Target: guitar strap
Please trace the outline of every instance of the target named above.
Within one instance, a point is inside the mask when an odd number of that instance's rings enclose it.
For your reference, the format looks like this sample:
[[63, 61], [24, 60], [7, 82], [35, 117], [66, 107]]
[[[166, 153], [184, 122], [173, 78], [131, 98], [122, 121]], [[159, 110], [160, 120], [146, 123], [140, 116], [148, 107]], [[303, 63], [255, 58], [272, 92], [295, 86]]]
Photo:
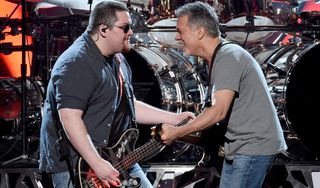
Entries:
[[76, 188], [75, 174], [73, 170], [72, 159], [70, 155], [70, 146], [63, 128], [61, 123], [59, 119], [58, 111], [56, 110], [55, 110], [54, 106], [56, 106], [55, 97], [54, 97], [52, 92], [49, 93], [50, 100], [50, 104], [52, 115], [52, 121], [54, 125], [58, 139], [55, 144], [56, 148], [59, 153], [59, 159], [60, 161], [64, 161], [65, 160], [67, 164], [68, 170], [70, 174], [70, 179], [74, 187]]
[[209, 82], [208, 87], [206, 91], [206, 95], [205, 95], [206, 97], [204, 101], [202, 106], [202, 110], [207, 107], [210, 107], [212, 102], [211, 99], [212, 86], [213, 86], [211, 82], [211, 78], [212, 70], [215, 58], [218, 52], [221, 48], [223, 46], [227, 44], [233, 44], [233, 42], [225, 41], [224, 42], [220, 42], [217, 46], [213, 52], [212, 58], [209, 70], [209, 80], [210, 78]]
[[[120, 63], [119, 71], [123, 79], [123, 81], [124, 93], [126, 97], [129, 104], [130, 111], [132, 116], [132, 121], [136, 126], [136, 117], [134, 105], [134, 100], [133, 89], [132, 91], [130, 84], [129, 86], [129, 81], [126, 79], [129, 78], [129, 73], [128, 75], [127, 67], [129, 66], [126, 62], [124, 58], [121, 58], [123, 57], [119, 55], [115, 55], [115, 59], [120, 62], [119, 65]], [[122, 66], [125, 66], [123, 69]]]

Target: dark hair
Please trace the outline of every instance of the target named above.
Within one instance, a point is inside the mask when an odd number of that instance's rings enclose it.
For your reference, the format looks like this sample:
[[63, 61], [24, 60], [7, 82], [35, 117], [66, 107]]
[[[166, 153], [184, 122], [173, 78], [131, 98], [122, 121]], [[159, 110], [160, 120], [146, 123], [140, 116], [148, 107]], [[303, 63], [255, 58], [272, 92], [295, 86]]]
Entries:
[[110, 0], [106, 1], [103, 1], [97, 4], [94, 8], [90, 16], [89, 21], [87, 28], [87, 31], [91, 34], [95, 33], [98, 29], [99, 25], [104, 24], [112, 28], [114, 24], [118, 19], [116, 13], [117, 12], [121, 11], [125, 11], [129, 12], [129, 10], [124, 3], [116, 1]]
[[177, 10], [176, 11], [176, 16], [179, 17], [184, 16], [188, 16], [188, 23], [191, 28], [196, 28], [194, 27], [200, 26], [204, 27], [207, 31], [212, 37], [216, 37], [220, 35], [219, 24], [219, 20], [217, 15], [213, 7], [212, 7], [208, 4], [201, 2], [197, 1], [193, 3], [189, 3], [184, 5]]

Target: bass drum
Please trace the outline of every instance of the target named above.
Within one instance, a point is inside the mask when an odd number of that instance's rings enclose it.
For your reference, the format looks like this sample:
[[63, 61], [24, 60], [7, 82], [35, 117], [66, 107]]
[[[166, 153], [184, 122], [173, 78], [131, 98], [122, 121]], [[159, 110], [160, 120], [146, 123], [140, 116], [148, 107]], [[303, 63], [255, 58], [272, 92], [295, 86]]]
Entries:
[[[317, 74], [320, 69], [319, 63], [316, 61], [318, 52], [320, 54], [320, 46], [318, 42], [313, 44], [297, 45], [293, 45], [278, 47], [272, 47], [272, 49], [261, 47], [249, 50], [260, 64], [265, 73], [266, 77], [273, 100], [278, 111], [278, 114], [280, 119], [284, 125], [283, 128], [296, 137], [303, 146], [303, 152], [294, 154], [307, 156], [307, 158], [314, 159], [320, 157], [320, 144], [316, 139], [319, 133], [315, 130], [318, 123], [316, 106], [314, 105], [319, 104], [319, 97], [318, 93], [312, 90], [319, 84], [319, 78]], [[287, 140], [289, 146], [291, 140]]]
[[[4, 79], [0, 79], [0, 124], [1, 134], [2, 138], [19, 138], [22, 130], [21, 123], [21, 102], [22, 98], [21, 83], [21, 79], [13, 78], [6, 78]], [[26, 103], [26, 136], [31, 137], [39, 137], [40, 126], [42, 117], [41, 112], [42, 107], [44, 98], [44, 92], [45, 88], [42, 82], [43, 81], [33, 80], [29, 77], [26, 81], [26, 98], [24, 99]]]
[[[195, 112], [198, 112], [198, 107], [204, 96], [204, 90], [202, 81], [197, 73], [194, 65], [185, 57], [180, 52], [175, 49], [160, 48], [159, 46], [141, 46], [135, 45], [129, 53], [124, 54], [131, 67], [133, 76], [133, 84], [135, 95], [137, 99], [156, 107], [169, 111], [179, 113], [186, 110]], [[201, 152], [196, 148], [187, 144], [181, 143], [173, 143], [172, 145], [168, 146], [158, 155], [148, 160], [147, 162], [189, 162], [198, 160]], [[144, 144], [151, 138], [150, 126], [139, 125], [140, 136], [137, 144]], [[191, 151], [194, 155], [190, 156]]]

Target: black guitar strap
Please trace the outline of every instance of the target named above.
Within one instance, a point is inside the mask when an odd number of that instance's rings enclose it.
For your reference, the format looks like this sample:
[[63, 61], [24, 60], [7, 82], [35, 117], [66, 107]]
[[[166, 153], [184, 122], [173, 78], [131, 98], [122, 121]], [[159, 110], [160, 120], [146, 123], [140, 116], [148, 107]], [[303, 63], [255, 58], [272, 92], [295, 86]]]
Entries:
[[60, 155], [59, 160], [61, 161], [65, 160], [67, 164], [68, 170], [70, 174], [70, 179], [72, 183], [75, 188], [77, 187], [76, 184], [74, 171], [73, 170], [72, 159], [70, 155], [70, 146], [63, 128], [61, 123], [59, 119], [58, 111], [53, 107], [56, 106], [55, 97], [54, 97], [52, 92], [49, 93], [50, 101], [50, 105], [52, 113], [52, 121], [54, 125], [58, 139], [55, 144], [56, 148]]
[[136, 117], [134, 105], [134, 97], [133, 92], [128, 82], [130, 82], [127, 79], [129, 76], [126, 68], [122, 68], [122, 66], [130, 66], [126, 63], [125, 59], [121, 58], [123, 56], [116, 56], [117, 61], [120, 61], [120, 65], [119, 70], [122, 75], [123, 79], [124, 92], [126, 97], [129, 104], [130, 111], [132, 116], [132, 121], [135, 125], [136, 123]]
[[208, 89], [206, 91], [206, 96], [205, 101], [204, 101], [202, 106], [202, 110], [207, 107], [210, 107], [212, 102], [211, 99], [212, 86], [211, 79], [212, 70], [214, 62], [216, 55], [221, 48], [223, 46], [227, 44], [233, 44], [233, 42], [226, 41], [224, 42], [220, 42], [217, 46], [213, 52], [212, 58], [209, 70], [209, 77], [210, 81], [209, 79]]

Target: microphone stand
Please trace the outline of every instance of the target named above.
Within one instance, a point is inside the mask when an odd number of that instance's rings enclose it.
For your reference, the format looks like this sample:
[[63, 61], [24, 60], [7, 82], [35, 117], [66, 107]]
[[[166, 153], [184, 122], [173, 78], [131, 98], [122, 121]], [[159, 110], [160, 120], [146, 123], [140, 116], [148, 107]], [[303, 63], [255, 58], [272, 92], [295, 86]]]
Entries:
[[32, 159], [27, 155], [26, 146], [26, 110], [27, 106], [26, 99], [26, 91], [27, 93], [26, 80], [27, 67], [26, 60], [26, 9], [26, 2], [25, 0], [21, 0], [22, 8], [22, 53], [21, 74], [21, 118], [22, 138], [22, 155], [13, 159], [10, 160], [2, 163], [2, 165], [8, 166], [12, 165], [21, 167], [22, 165], [20, 164], [27, 165], [35, 165], [37, 161], [36, 159]]

